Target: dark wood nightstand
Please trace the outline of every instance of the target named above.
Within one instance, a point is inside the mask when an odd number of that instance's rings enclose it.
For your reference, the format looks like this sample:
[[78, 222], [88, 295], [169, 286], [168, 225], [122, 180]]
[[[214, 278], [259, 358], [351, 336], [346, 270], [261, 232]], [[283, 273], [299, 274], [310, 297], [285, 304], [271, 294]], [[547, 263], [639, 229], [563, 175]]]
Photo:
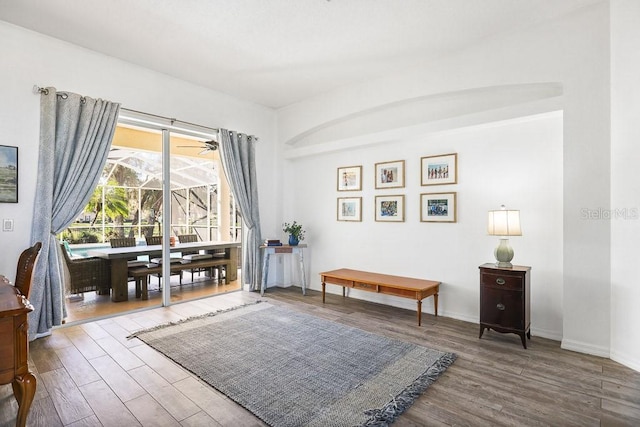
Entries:
[[484, 264], [479, 267], [480, 271], [480, 327], [479, 338], [481, 338], [485, 329], [493, 329], [498, 332], [505, 333], [514, 333], [520, 336], [523, 347], [527, 349], [525, 336], [530, 339], [530, 276], [531, 267], [523, 266], [514, 266], [510, 268], [497, 267], [493, 264]]

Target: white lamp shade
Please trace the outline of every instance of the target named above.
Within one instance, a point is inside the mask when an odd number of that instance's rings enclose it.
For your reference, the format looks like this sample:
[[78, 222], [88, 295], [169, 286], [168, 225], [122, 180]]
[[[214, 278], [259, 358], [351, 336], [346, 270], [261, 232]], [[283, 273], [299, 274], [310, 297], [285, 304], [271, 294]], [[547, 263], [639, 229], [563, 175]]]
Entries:
[[520, 223], [520, 210], [494, 210], [488, 212], [488, 234], [498, 236], [521, 236], [522, 234]]

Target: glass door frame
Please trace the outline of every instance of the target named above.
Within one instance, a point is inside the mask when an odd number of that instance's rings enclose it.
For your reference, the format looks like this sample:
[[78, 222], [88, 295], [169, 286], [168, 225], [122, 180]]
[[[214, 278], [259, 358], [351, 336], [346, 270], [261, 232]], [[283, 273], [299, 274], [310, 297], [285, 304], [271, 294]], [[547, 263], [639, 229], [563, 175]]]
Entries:
[[[180, 122], [183, 126], [176, 125], [176, 120], [129, 110], [121, 108], [118, 120], [119, 124], [131, 125], [161, 132], [162, 140], [162, 190], [163, 194], [162, 215], [165, 219], [162, 223], [162, 274], [164, 278], [170, 278], [170, 245], [171, 221], [166, 219], [171, 219], [171, 146], [170, 141], [172, 132], [176, 134], [201, 138], [206, 140], [217, 139], [218, 133], [217, 129]], [[171, 295], [170, 286], [162, 286], [162, 306], [171, 306]]]

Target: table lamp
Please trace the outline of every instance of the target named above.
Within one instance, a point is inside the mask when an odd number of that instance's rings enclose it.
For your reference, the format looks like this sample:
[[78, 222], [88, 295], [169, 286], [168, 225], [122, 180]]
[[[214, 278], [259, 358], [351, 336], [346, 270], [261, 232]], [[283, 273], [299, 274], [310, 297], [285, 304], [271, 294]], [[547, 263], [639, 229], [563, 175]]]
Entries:
[[509, 236], [522, 236], [520, 221], [520, 210], [507, 210], [503, 204], [500, 210], [493, 210], [488, 212], [488, 235], [499, 236], [499, 243], [494, 252], [497, 262], [495, 266], [509, 268], [513, 267], [511, 261], [514, 255], [514, 251], [510, 246], [508, 240]]

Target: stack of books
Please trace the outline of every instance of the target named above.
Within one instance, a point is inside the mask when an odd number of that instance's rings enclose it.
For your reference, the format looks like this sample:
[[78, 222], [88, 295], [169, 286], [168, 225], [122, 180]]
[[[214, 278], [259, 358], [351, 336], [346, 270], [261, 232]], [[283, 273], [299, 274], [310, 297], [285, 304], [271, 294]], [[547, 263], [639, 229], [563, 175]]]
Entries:
[[264, 243], [266, 247], [267, 246], [282, 246], [282, 244], [280, 240], [266, 239]]

